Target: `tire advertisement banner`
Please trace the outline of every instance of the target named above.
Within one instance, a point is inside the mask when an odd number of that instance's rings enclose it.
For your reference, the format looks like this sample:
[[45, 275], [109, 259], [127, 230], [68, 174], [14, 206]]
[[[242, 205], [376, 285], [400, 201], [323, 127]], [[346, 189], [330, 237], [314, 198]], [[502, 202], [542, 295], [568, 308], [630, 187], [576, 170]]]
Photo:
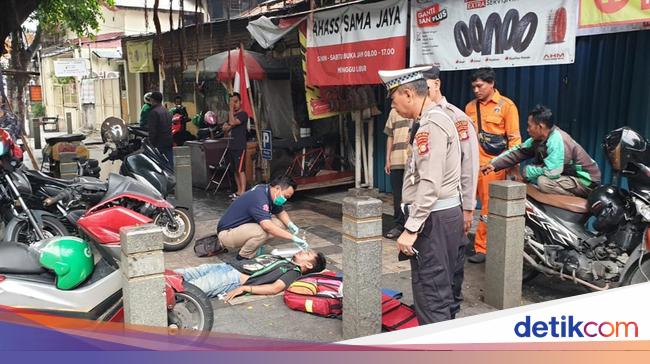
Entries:
[[650, 0], [580, 0], [578, 36], [650, 29]]
[[435, 64], [442, 70], [456, 70], [483, 67], [508, 67], [574, 63], [578, 3], [571, 0], [444, 0], [417, 0], [411, 2], [411, 29], [410, 66]]
[[307, 32], [307, 81], [310, 86], [356, 85], [377, 84], [381, 82], [377, 73], [381, 69], [399, 69], [405, 67], [407, 40], [408, 2], [404, 0], [388, 0], [376, 3], [353, 5], [313, 14], [308, 21]]

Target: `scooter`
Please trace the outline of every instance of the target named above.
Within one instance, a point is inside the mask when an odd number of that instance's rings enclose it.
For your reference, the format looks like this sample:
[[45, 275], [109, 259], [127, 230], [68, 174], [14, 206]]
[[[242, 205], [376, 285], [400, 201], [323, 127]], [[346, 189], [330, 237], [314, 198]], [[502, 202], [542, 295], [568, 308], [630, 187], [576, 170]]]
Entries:
[[528, 186], [528, 196], [525, 208], [524, 281], [532, 280], [539, 272], [566, 280], [570, 280], [591, 290], [603, 290], [613, 287], [650, 281], [650, 202], [650, 147], [644, 138], [631, 129], [622, 128], [610, 132], [606, 137], [603, 146], [612, 168], [628, 178], [629, 192], [616, 186], [602, 186], [593, 190], [586, 200], [582, 198], [542, 193], [533, 186]]
[[[36, 251], [27, 245], [11, 242], [3, 242], [0, 246], [0, 305], [15, 310], [25, 310], [61, 316], [108, 322], [122, 322], [124, 315], [122, 295], [122, 285], [123, 279], [116, 259], [102, 250], [101, 246], [95, 243], [90, 243], [101, 258], [95, 265], [92, 275], [79, 286], [72, 290], [59, 290], [55, 284], [55, 275], [41, 266]], [[204, 336], [211, 330], [214, 318], [211, 304], [206, 294], [196, 287], [183, 280], [182, 276], [168, 269], [165, 273], [165, 295], [169, 328], [173, 333], [178, 329], [198, 330]], [[88, 225], [84, 228], [96, 229], [99, 227]]]
[[164, 250], [169, 251], [180, 250], [187, 246], [193, 238], [195, 231], [195, 225], [193, 217], [184, 209], [175, 208], [156, 191], [149, 186], [145, 185], [134, 179], [116, 174], [109, 174], [108, 182], [80, 180], [63, 188], [57, 188], [50, 186], [48, 192], [57, 191], [57, 194], [48, 196], [43, 204], [46, 208], [56, 208], [61, 216], [79, 231], [88, 234], [81, 226], [83, 220], [95, 221], [99, 229], [89, 229], [93, 232], [89, 236], [102, 244], [107, 244], [115, 249], [115, 256], [119, 258], [119, 227], [143, 224], [151, 222], [163, 228]]
[[[108, 118], [101, 126], [102, 139], [105, 143], [104, 154], [108, 154], [101, 162], [111, 161], [121, 161], [120, 174], [132, 177], [145, 184], [149, 185], [160, 192], [165, 199], [175, 189], [175, 179], [174, 172], [169, 161], [155, 148], [148, 141], [148, 131], [136, 126], [127, 126], [122, 120], [115, 118]], [[191, 206], [181, 206], [187, 209]]]

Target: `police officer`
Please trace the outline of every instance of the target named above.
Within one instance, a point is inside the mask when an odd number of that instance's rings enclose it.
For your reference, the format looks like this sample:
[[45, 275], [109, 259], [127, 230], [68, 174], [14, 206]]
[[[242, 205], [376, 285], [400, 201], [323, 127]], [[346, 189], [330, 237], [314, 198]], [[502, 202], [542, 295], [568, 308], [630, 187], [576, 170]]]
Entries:
[[462, 251], [463, 239], [463, 219], [460, 194], [461, 156], [460, 142], [454, 122], [429, 99], [427, 84], [422, 73], [431, 67], [419, 67], [393, 71], [379, 71], [379, 75], [390, 93], [393, 107], [401, 116], [415, 120], [411, 132], [409, 153], [402, 194], [406, 218], [405, 229], [397, 241], [399, 252], [410, 257], [415, 311], [420, 324], [427, 324], [451, 319], [454, 301], [453, 278]]
[[[477, 133], [470, 117], [453, 104], [449, 103], [441, 91], [441, 82], [439, 76], [440, 70], [433, 65], [430, 70], [424, 71], [423, 75], [428, 85], [429, 97], [440, 111], [442, 111], [454, 121], [461, 145], [461, 180], [462, 204], [464, 223], [464, 232], [466, 236], [473, 221], [474, 212], [476, 205], [476, 195], [479, 170], [479, 147]], [[452, 307], [452, 318], [459, 312], [462, 299], [462, 294], [461, 290], [464, 277], [464, 258], [467, 239], [465, 235], [458, 257], [459, 261], [455, 263], [456, 269], [453, 280], [454, 303]]]

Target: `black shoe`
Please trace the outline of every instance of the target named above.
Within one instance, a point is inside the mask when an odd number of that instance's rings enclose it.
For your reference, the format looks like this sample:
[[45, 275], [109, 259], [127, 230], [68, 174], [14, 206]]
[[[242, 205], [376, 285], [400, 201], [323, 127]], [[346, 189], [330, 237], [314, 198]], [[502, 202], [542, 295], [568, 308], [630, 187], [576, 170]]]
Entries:
[[246, 260], [250, 258], [247, 258], [240, 256], [242, 255], [237, 254], [236, 259], [236, 260], [240, 261], [242, 260]]
[[485, 262], [486, 258], [486, 255], [482, 253], [477, 253], [467, 259], [471, 263], [477, 264], [481, 264]]
[[384, 235], [386, 238], [391, 239], [396, 239], [400, 236], [403, 231], [404, 230], [397, 227], [394, 227]]

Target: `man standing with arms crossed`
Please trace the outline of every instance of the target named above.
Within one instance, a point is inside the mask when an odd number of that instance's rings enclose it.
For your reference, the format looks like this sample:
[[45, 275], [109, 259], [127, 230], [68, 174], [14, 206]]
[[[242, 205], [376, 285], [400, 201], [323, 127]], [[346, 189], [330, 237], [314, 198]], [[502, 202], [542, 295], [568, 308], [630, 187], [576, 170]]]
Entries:
[[247, 146], [247, 137], [246, 139], [248, 115], [245, 111], [241, 110], [241, 97], [239, 93], [232, 93], [230, 100], [230, 110], [228, 120], [223, 127], [223, 132], [229, 132], [232, 139], [230, 143], [228, 152], [237, 187], [237, 191], [230, 196], [233, 200], [242, 195], [246, 190], [247, 183], [245, 169], [245, 157]]
[[[470, 116], [478, 132], [479, 148], [481, 166], [488, 164], [491, 160], [506, 150], [520, 144], [521, 138], [519, 127], [519, 117], [517, 108], [513, 101], [501, 95], [495, 88], [496, 74], [492, 68], [481, 68], [473, 72], [471, 78], [473, 91], [476, 97], [465, 106], [465, 113]], [[504, 170], [497, 172], [491, 172], [487, 174], [478, 174], [478, 196], [481, 202], [481, 216], [477, 229], [474, 244], [475, 254], [467, 260], [472, 263], [484, 263], [487, 249], [487, 224], [489, 193], [489, 182], [506, 179], [508, 173]]]

